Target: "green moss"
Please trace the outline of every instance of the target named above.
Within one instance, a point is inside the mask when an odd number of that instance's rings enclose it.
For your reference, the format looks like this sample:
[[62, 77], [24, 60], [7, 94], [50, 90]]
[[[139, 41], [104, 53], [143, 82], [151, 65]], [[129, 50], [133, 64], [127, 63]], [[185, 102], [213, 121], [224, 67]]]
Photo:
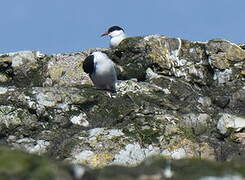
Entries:
[[[11, 179], [38, 179], [56, 179], [58, 174], [57, 174], [62, 168], [62, 167], [44, 158], [39, 157], [39, 156], [27, 154], [19, 151], [14, 151], [9, 149], [5, 147], [0, 147], [0, 175], [3, 174], [7, 177]], [[67, 175], [65, 172], [64, 175], [66, 174]]]
[[[177, 169], [177, 173], [175, 177], [176, 179], [180, 179], [184, 177], [188, 174], [188, 178], [186, 179], [194, 180], [199, 178], [203, 176], [214, 176], [218, 177], [227, 176], [227, 174], [234, 175], [244, 175], [244, 167], [240, 166], [237, 166], [232, 163], [226, 162], [218, 162], [220, 163], [208, 161], [203, 161], [195, 159], [191, 160], [187, 160], [177, 161], [173, 164], [173, 169]], [[191, 172], [196, 172], [194, 173], [189, 173]]]
[[80, 105], [79, 108], [83, 109], [88, 111], [87, 115], [90, 120], [90, 124], [96, 127], [102, 127], [100, 126], [110, 127], [114, 127], [118, 124], [122, 123], [126, 120], [127, 120], [130, 115], [130, 114], [134, 108], [134, 104], [132, 104], [132, 102], [126, 95], [115, 98], [110, 98], [106, 93], [102, 91], [94, 90], [91, 87], [91, 91], [86, 91], [86, 93], [84, 93], [84, 96], [87, 97]]
[[146, 144], [159, 143], [158, 137], [159, 137], [161, 133], [160, 134], [159, 130], [154, 130], [150, 128], [151, 129], [147, 129], [141, 130], [143, 129], [137, 129], [137, 132], [139, 136], [140, 140], [143, 144]]
[[235, 162], [221, 163], [214, 162], [195, 159], [178, 160], [174, 160], [170, 161], [162, 158], [163, 157], [152, 157], [147, 159], [137, 167], [130, 168], [117, 166], [112, 166], [104, 168], [105, 169], [94, 170], [93, 175], [95, 176], [94, 179], [105, 180], [110, 180], [114, 179], [121, 180], [131, 180], [150, 179], [148, 180], [157, 179], [166, 179], [163, 173], [165, 169], [171, 167], [171, 171], [173, 172], [173, 176], [168, 179], [176, 180], [180, 180], [185, 179], [192, 180], [201, 179], [207, 177], [212, 177], [212, 175], [214, 179], [221, 179], [224, 177], [228, 178], [234, 176], [239, 176], [244, 177], [245, 173], [244, 172], [244, 166], [242, 161]]
[[1, 73], [0, 73], [0, 83], [6, 83], [11, 81], [13, 79], [5, 74]]
[[135, 118], [133, 121], [131, 118], [131, 123], [125, 127], [122, 127], [124, 132], [126, 136], [133, 137], [131, 138], [135, 139], [142, 145], [150, 144], [155, 143], [159, 143], [159, 137], [164, 134], [164, 126], [162, 121], [156, 120], [153, 119], [152, 115], [148, 116], [147, 115], [143, 118]]
[[170, 68], [170, 61], [167, 57], [167, 55], [171, 55], [170, 54], [167, 48], [163, 46], [160, 42], [162, 40], [158, 40], [152, 39], [152, 40], [148, 42], [146, 46], [147, 50], [147, 57], [153, 61], [153, 62], [158, 64], [159, 65], [163, 68]]
[[197, 136], [194, 134], [193, 129], [182, 126], [177, 127], [179, 128], [179, 131], [180, 135], [181, 135], [190, 140], [193, 142], [197, 142]]
[[20, 112], [14, 107], [10, 106], [0, 106], [0, 124], [6, 124], [4, 125], [8, 128], [15, 127], [22, 124], [21, 120], [19, 116]]
[[143, 38], [144, 37], [140, 37], [141, 36], [137, 37], [129, 37], [123, 40], [118, 47], [118, 50], [124, 50], [129, 49], [127, 50], [132, 50], [132, 47], [136, 47]]

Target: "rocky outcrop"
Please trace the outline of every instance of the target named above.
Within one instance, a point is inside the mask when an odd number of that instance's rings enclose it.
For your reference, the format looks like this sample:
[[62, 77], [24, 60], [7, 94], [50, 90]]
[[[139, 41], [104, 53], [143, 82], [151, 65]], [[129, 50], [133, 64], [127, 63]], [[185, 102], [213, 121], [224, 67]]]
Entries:
[[[110, 165], [123, 165], [132, 166], [137, 165], [146, 158], [153, 155], [160, 155], [170, 159], [195, 158], [217, 160], [230, 160], [244, 155], [245, 147], [245, 51], [242, 46], [220, 39], [216, 39], [205, 42], [193, 42], [176, 38], [153, 35], [155, 36], [136, 37], [128, 38], [122, 41], [117, 49], [92, 49], [80, 52], [69, 54], [48, 55], [33, 51], [25, 51], [0, 55], [0, 130], [1, 144], [10, 146], [24, 151], [74, 163], [81, 163], [93, 167], [102, 167]], [[117, 94], [110, 95], [93, 87], [89, 78], [82, 68], [83, 61], [88, 54], [98, 50], [105, 52], [115, 62], [118, 73]]]

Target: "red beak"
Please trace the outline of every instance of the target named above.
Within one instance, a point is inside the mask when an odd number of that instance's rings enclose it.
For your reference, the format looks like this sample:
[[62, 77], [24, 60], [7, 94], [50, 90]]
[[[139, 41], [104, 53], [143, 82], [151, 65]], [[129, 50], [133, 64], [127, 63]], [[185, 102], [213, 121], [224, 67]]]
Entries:
[[100, 35], [102, 36], [100, 37], [108, 35], [110, 33], [106, 32]]

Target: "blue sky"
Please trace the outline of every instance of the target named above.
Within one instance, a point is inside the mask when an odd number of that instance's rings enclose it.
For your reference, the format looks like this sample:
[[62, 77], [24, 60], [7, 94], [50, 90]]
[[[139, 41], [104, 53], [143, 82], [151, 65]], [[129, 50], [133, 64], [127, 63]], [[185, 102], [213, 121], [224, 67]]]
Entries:
[[236, 43], [245, 43], [245, 0], [145, 0], [123, 0], [119, 1], [111, 0], [91, 0], [87, 1], [79, 0], [1, 0], [0, 5], [1, 9], [0, 14], [0, 53], [12, 52], [22, 50], [38, 50], [45, 53], [63, 53], [79, 51], [90, 48], [103, 47], [108, 47], [108, 37], [101, 38], [100, 34], [107, 30], [107, 28], [113, 25], [118, 25], [124, 28], [128, 36], [134, 36], [154, 34], [159, 34], [174, 37], [178, 37], [189, 40], [204, 41], [214, 38], [223, 38]]

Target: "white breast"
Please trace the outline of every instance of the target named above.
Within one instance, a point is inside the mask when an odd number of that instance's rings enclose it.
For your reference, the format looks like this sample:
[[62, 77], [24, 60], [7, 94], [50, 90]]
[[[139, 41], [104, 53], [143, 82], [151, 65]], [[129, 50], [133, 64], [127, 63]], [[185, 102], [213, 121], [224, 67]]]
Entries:
[[117, 47], [120, 43], [120, 42], [127, 37], [123, 36], [117, 36], [119, 37], [115, 37], [111, 38], [110, 43], [110, 47], [113, 48]]

